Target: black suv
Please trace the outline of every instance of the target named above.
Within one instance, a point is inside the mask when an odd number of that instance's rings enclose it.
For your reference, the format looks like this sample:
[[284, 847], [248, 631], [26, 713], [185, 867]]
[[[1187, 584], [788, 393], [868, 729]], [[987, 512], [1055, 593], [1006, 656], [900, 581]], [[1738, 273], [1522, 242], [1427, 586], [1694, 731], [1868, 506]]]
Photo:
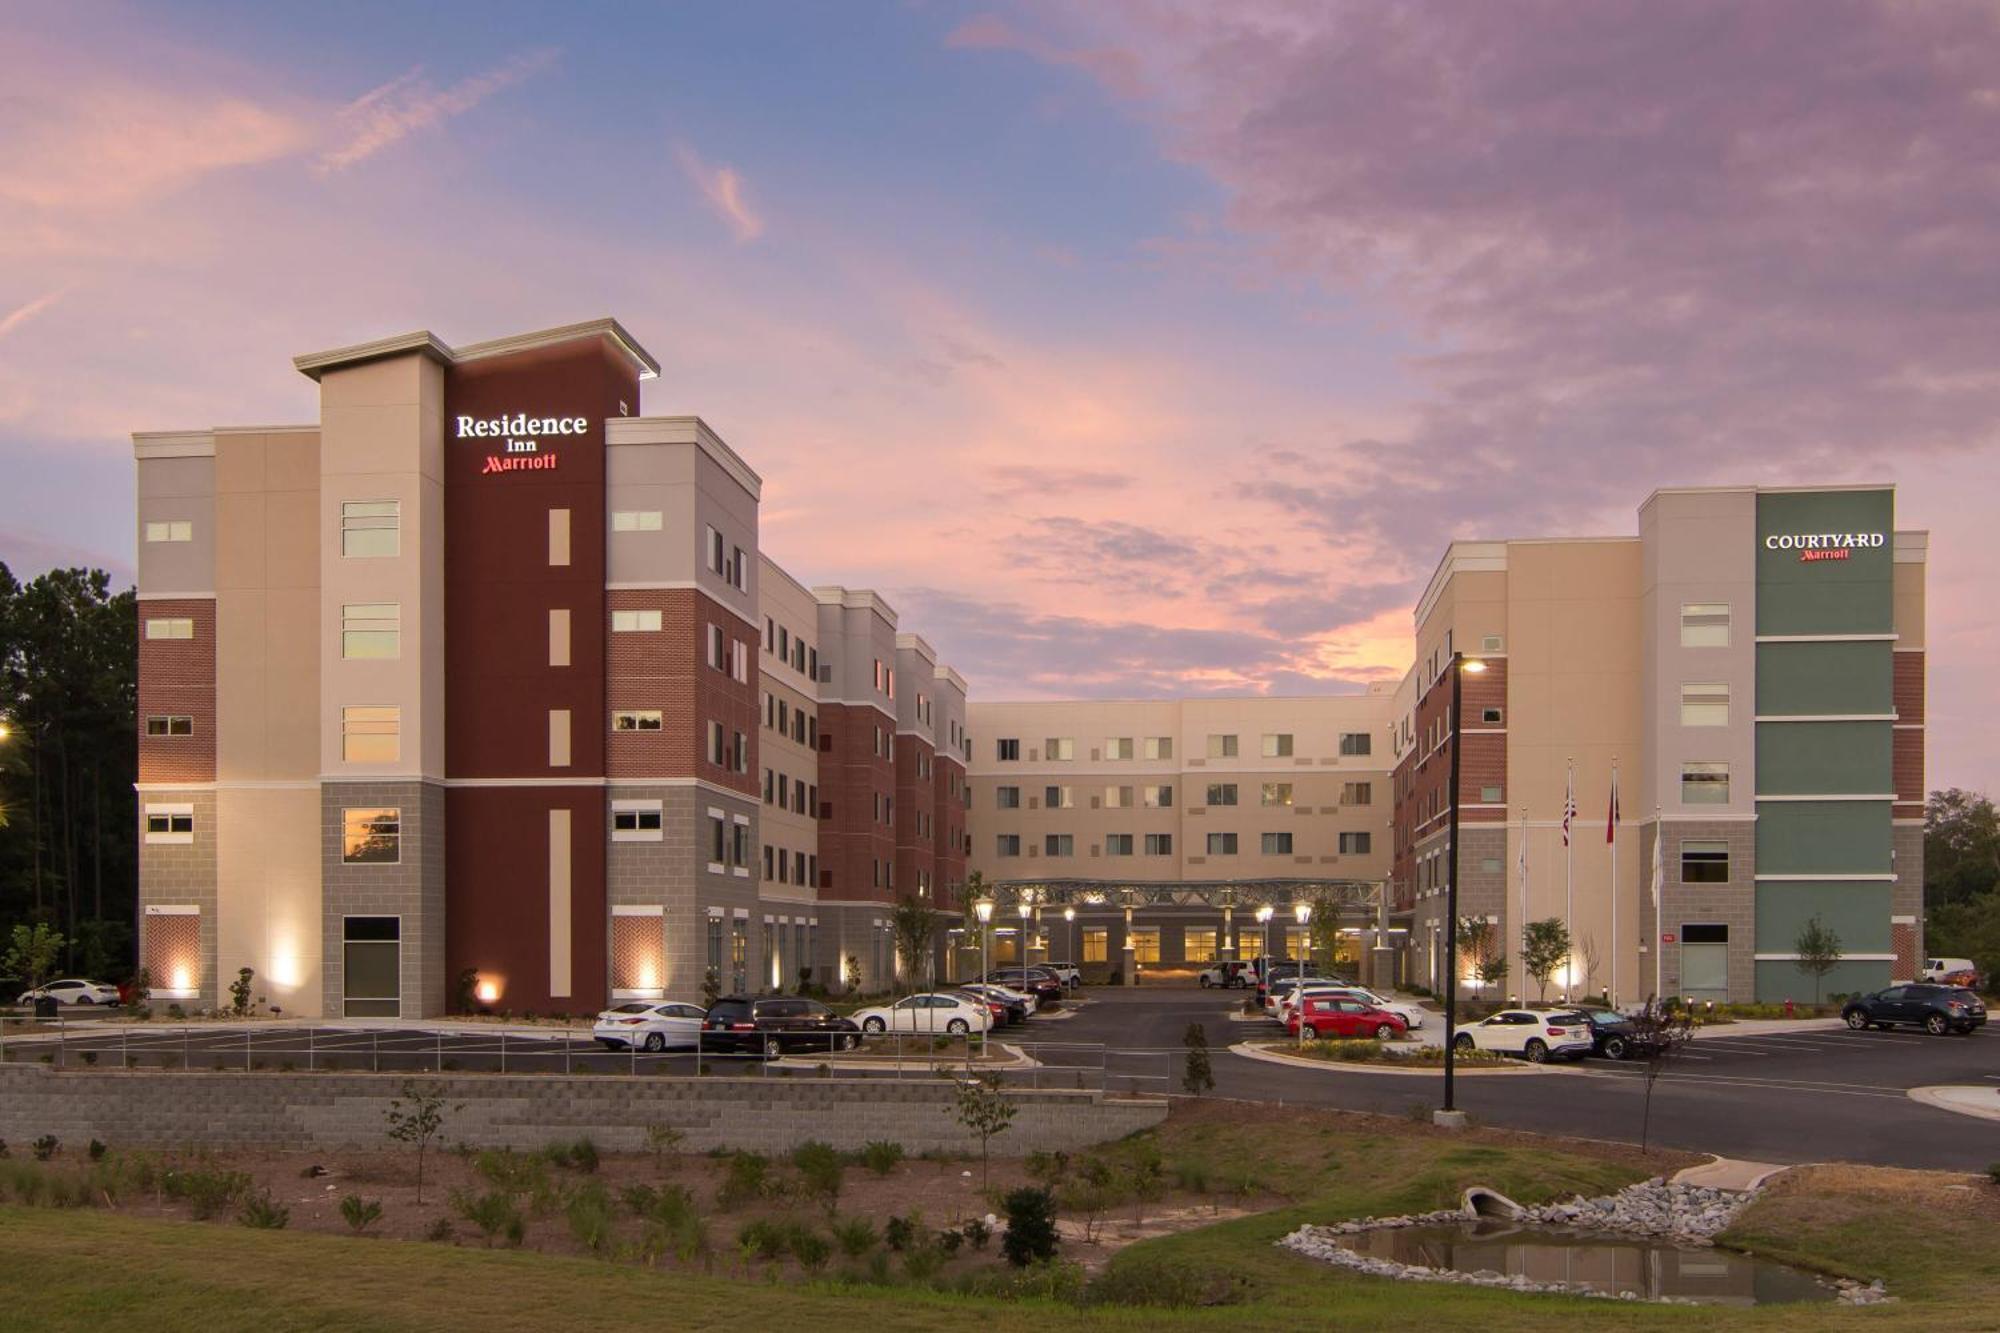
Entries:
[[1576, 1011], [1589, 1021], [1594, 1043], [1593, 1054], [1615, 1060], [1644, 1058], [1660, 1045], [1659, 1039], [1646, 1033], [1629, 1017], [1615, 1010], [1597, 1006], [1579, 1006]]
[[1864, 1030], [1872, 1026], [1888, 1027], [1895, 1024], [1919, 1025], [1935, 1036], [1955, 1031], [1968, 1034], [1986, 1022], [1986, 1006], [1970, 989], [1930, 984], [1907, 984], [1856, 997], [1843, 1008], [1843, 1018], [1852, 1030]]
[[701, 1049], [711, 1053], [752, 1052], [774, 1059], [790, 1051], [823, 1052], [854, 1049], [860, 1042], [860, 1028], [851, 1020], [834, 1013], [824, 1004], [807, 998], [784, 996], [753, 998], [737, 995], [720, 998], [706, 1013], [701, 1030]]

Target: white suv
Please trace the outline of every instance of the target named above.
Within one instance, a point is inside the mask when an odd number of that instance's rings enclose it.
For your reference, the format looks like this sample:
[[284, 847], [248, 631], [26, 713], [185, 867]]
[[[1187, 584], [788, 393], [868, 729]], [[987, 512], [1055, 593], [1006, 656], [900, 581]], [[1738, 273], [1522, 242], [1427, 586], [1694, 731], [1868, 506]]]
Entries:
[[1522, 1056], [1532, 1063], [1543, 1063], [1554, 1057], [1577, 1059], [1589, 1054], [1594, 1046], [1594, 1037], [1587, 1017], [1573, 1010], [1550, 1008], [1505, 1009], [1483, 1020], [1457, 1029], [1455, 1044], [1460, 1051], [1475, 1049]]

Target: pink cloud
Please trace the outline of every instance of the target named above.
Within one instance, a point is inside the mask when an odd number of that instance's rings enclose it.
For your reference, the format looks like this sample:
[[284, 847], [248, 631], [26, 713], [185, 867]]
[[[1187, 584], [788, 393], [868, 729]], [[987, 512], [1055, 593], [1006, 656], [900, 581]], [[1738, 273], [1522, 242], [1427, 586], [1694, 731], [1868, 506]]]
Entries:
[[677, 158], [685, 174], [698, 187], [709, 206], [728, 226], [739, 243], [754, 240], [764, 232], [764, 219], [749, 205], [745, 183], [739, 172], [727, 165], [710, 167], [690, 148], [683, 146], [677, 150]]
[[334, 120], [339, 139], [322, 150], [315, 163], [315, 171], [323, 175], [339, 172], [357, 164], [416, 133], [433, 128], [472, 109], [494, 95], [551, 67], [560, 53], [550, 48], [520, 54], [490, 70], [468, 77], [440, 90], [423, 80], [421, 66], [358, 97], [339, 110]]
[[0, 338], [6, 337], [53, 305], [62, 298], [65, 292], [59, 288], [29, 301], [0, 317]]
[[965, 21], [944, 38], [948, 48], [1018, 52], [1048, 63], [1073, 67], [1084, 71], [1121, 96], [1136, 97], [1143, 91], [1141, 61], [1130, 51], [1114, 47], [1070, 48], [1022, 31], [991, 14], [982, 14]]

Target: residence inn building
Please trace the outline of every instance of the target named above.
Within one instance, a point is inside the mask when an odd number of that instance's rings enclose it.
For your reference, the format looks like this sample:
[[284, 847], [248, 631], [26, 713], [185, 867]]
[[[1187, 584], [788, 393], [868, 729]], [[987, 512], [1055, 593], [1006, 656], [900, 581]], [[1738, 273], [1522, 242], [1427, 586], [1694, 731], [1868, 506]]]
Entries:
[[[141, 959], [160, 998], [213, 1007], [243, 967], [267, 1002], [299, 1016], [420, 1017], [465, 1008], [577, 1014], [621, 998], [698, 998], [710, 973], [724, 992], [893, 983], [892, 908], [907, 897], [941, 912], [949, 968], [978, 956], [964, 892], [974, 870], [995, 890], [994, 961], [1072, 956], [1098, 979], [1305, 947], [1291, 904], [1318, 903], [1315, 956], [1377, 982], [1440, 984], [1450, 802], [1459, 804], [1461, 913], [1490, 921], [1512, 993], [1533, 993], [1517, 962], [1523, 921], [1567, 916], [1579, 946], [1561, 986], [1745, 1000], [1808, 994], [1793, 941], [1813, 917], [1839, 932], [1844, 955], [1823, 988], [1853, 991], [1912, 976], [1921, 950], [1925, 534], [1896, 531], [1889, 488], [1664, 490], [1644, 504], [1637, 537], [1453, 543], [1415, 610], [1416, 662], [1402, 681], [1339, 697], [967, 703], [967, 682], [873, 590], [801, 582], [760, 549], [758, 474], [697, 416], [637, 416], [640, 386], [659, 365], [613, 320], [453, 348], [426, 331], [294, 359], [320, 390], [316, 423], [138, 434]], [[1476, 659], [1458, 718], [1449, 713], [1453, 653]], [[1446, 782], [1454, 736], [1465, 761], [1457, 793]]]

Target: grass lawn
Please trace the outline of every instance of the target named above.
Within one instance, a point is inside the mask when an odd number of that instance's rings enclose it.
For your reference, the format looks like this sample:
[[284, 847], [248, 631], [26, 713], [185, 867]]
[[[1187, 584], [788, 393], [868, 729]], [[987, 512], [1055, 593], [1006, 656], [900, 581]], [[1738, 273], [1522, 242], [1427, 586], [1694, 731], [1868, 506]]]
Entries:
[[[821, 1328], [1032, 1330], [1071, 1328], [1542, 1330], [1548, 1328], [1857, 1328], [1994, 1329], [2000, 1322], [2000, 1190], [1973, 1178], [1861, 1168], [1813, 1168], [1785, 1178], [1747, 1213], [1729, 1238], [1770, 1256], [1862, 1277], [1885, 1276], [1900, 1301], [1885, 1308], [1771, 1307], [1759, 1310], [1642, 1306], [1367, 1279], [1280, 1251], [1271, 1243], [1300, 1222], [1416, 1211], [1454, 1202], [1465, 1184], [1485, 1183], [1524, 1201], [1611, 1190], [1689, 1159], [1484, 1130], [1454, 1137], [1395, 1120], [1211, 1103], [1179, 1106], [1165, 1126], [1106, 1149], [1112, 1155], [1159, 1153], [1171, 1180], [1216, 1194], [1256, 1187], [1291, 1201], [1276, 1210], [1137, 1243], [1116, 1254], [1107, 1276], [1128, 1299], [1177, 1284], [1233, 1291], [1238, 1303], [1204, 1308], [1009, 1302], [900, 1287], [770, 1280], [753, 1265], [745, 1277], [701, 1276], [591, 1258], [152, 1219], [99, 1210], [0, 1209], [1, 1330], [270, 1328], [543, 1330], [621, 1326], [703, 1330], [811, 1323]], [[718, 1260], [718, 1272], [743, 1265], [733, 1254]]]

